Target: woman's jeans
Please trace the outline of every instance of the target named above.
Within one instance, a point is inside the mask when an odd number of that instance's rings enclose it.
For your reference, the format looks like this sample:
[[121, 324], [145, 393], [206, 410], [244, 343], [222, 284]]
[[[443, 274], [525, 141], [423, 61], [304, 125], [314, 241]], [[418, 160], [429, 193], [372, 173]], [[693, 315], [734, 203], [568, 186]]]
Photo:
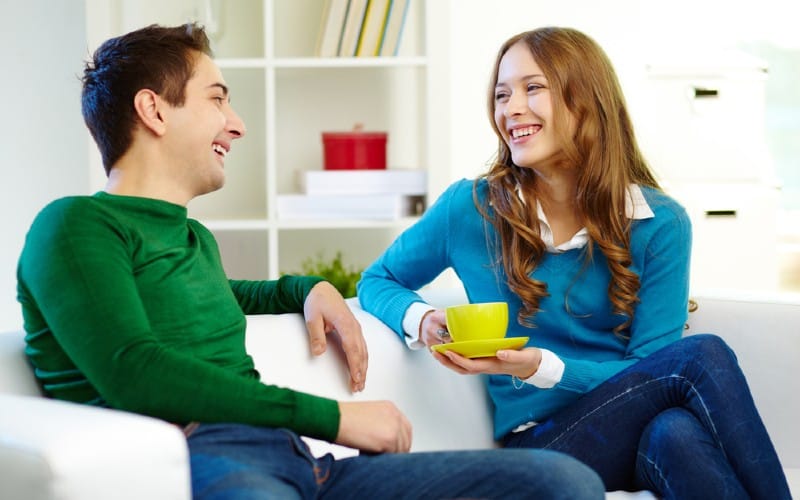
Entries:
[[712, 335], [693, 335], [671, 344], [619, 373], [550, 418], [525, 431], [505, 436], [504, 445], [516, 448], [541, 448], [565, 452], [586, 463], [599, 473], [608, 490], [649, 490], [665, 498], [692, 499], [791, 499], [786, 479], [771, 441], [758, 413], [744, 376], [732, 351], [720, 338]]
[[283, 429], [261, 428], [238, 424], [200, 424], [188, 437], [190, 453], [193, 498], [198, 499], [308, 499], [405, 498], [409, 499], [478, 498], [520, 499], [525, 498], [556, 499], [604, 499], [603, 481], [590, 468], [567, 455], [547, 450], [502, 449], [454, 452], [365, 455], [337, 460], [330, 455], [314, 458], [303, 441], [293, 432]]

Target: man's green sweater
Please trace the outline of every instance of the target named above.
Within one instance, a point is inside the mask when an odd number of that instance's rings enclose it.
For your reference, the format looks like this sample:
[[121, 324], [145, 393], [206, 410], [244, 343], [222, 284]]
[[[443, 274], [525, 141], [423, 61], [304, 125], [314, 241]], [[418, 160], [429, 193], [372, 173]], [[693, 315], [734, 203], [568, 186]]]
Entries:
[[251, 357], [245, 351], [245, 314], [301, 312], [306, 295], [320, 279], [312, 277], [284, 277], [276, 281], [252, 281], [228, 280], [223, 270], [216, 241], [211, 233], [197, 221], [187, 218], [187, 208], [158, 200], [100, 193], [90, 197], [67, 197], [49, 204], [36, 218], [28, 234], [18, 267], [18, 298], [22, 305], [28, 356], [46, 393], [58, 399], [115, 408], [157, 417], [172, 422], [232, 422], [291, 429], [300, 434], [333, 441], [339, 429], [339, 409], [335, 401], [261, 383]]

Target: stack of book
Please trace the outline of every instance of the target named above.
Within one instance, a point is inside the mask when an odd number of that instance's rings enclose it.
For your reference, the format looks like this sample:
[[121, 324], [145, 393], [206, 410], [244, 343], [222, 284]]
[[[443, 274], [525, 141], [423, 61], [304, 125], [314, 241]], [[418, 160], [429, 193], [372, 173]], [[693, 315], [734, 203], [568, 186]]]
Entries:
[[427, 190], [427, 172], [423, 170], [409, 169], [386, 169], [384, 170], [304, 170], [298, 172], [297, 181], [302, 194], [288, 194], [278, 195], [277, 202], [278, 217], [282, 219], [351, 219], [392, 220], [420, 214], [424, 211], [424, 197]]
[[317, 56], [322, 57], [357, 57], [396, 56], [410, 0], [325, 0], [320, 29], [317, 42]]

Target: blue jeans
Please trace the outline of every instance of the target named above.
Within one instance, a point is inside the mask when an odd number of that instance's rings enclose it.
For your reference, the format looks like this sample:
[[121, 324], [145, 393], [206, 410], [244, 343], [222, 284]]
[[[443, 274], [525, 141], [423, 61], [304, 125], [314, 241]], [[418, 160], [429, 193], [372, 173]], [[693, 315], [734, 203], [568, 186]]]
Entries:
[[560, 451], [576, 457], [598, 472], [609, 490], [649, 490], [665, 498], [694, 499], [791, 499], [788, 485], [776, 452], [756, 408], [744, 376], [734, 354], [721, 338], [711, 335], [695, 335], [681, 339], [622, 371], [550, 418], [523, 432], [506, 435], [504, 446], [518, 448], [540, 448]]
[[305, 443], [294, 433], [285, 429], [261, 428], [238, 424], [201, 424], [188, 437], [190, 453], [193, 495], [194, 499], [316, 499], [388, 498], [431, 499], [462, 497], [479, 498], [604, 499], [603, 482], [590, 468], [567, 455], [547, 450], [516, 450], [504, 449], [426, 453], [406, 453], [359, 456], [337, 460], [330, 455], [314, 458]]

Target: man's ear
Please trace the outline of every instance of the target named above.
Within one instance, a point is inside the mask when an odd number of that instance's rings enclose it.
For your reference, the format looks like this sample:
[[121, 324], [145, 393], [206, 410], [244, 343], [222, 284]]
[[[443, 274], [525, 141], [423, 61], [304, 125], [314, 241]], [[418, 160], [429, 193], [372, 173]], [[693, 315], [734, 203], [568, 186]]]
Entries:
[[163, 104], [163, 102], [157, 93], [149, 89], [140, 89], [134, 97], [134, 107], [138, 116], [144, 127], [156, 135], [161, 137], [166, 131], [166, 123], [160, 109]]

